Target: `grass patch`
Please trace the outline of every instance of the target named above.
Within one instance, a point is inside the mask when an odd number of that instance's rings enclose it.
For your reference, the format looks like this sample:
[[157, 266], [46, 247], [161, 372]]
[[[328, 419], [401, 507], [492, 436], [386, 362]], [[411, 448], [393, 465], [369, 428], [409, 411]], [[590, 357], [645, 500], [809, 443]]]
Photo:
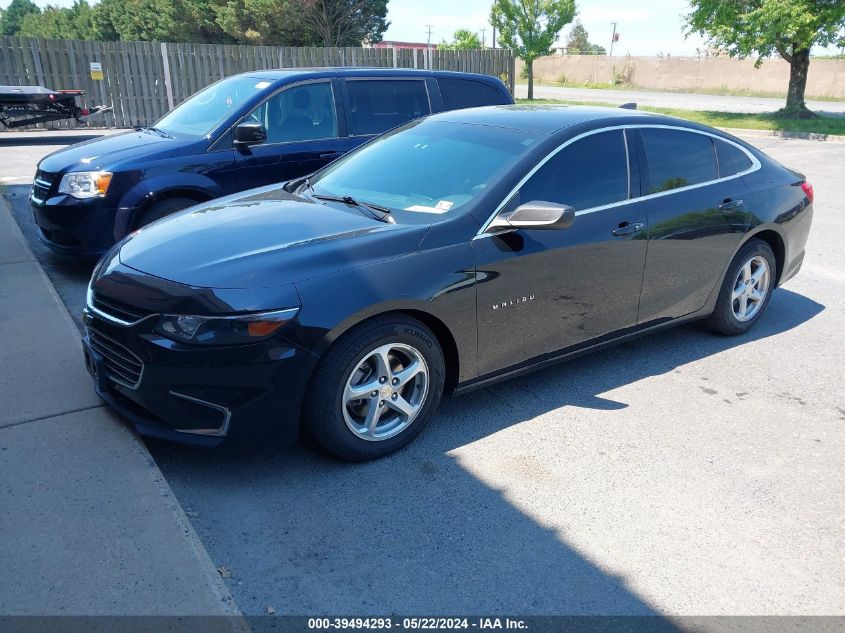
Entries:
[[[799, 119], [787, 117], [777, 112], [754, 114], [727, 112], [691, 110], [642, 106], [638, 110], [658, 113], [700, 123], [714, 127], [813, 133], [829, 135], [845, 135], [845, 117], [818, 117], [810, 119]], [[517, 103], [551, 104], [617, 107], [616, 104], [598, 101], [580, 101], [537, 99], [530, 101], [526, 99], [516, 99]]]

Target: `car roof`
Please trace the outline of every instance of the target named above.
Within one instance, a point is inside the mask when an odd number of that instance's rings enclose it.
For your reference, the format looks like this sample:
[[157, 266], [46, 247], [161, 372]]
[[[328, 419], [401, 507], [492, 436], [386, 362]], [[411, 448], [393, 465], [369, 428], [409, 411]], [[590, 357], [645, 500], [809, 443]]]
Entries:
[[367, 67], [310, 67], [306, 68], [285, 68], [269, 70], [248, 71], [241, 75], [274, 81], [298, 77], [319, 76], [338, 76], [343, 77], [352, 76], [356, 77], [367, 76], [376, 77], [380, 76], [401, 77], [425, 77], [429, 76], [462, 78], [498, 82], [497, 78], [487, 75], [463, 72], [401, 68]]
[[430, 115], [429, 120], [493, 126], [546, 134], [579, 124], [590, 122], [609, 122], [619, 119], [619, 123], [629, 123], [633, 120], [651, 121], [657, 116], [650, 113], [620, 108], [589, 106], [577, 106], [542, 104], [517, 104], [490, 106], [461, 110], [456, 110]]

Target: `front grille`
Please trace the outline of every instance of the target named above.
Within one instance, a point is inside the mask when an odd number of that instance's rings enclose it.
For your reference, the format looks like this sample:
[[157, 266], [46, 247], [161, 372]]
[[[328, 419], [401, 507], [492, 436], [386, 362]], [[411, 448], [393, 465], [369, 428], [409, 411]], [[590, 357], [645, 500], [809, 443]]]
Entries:
[[50, 196], [58, 174], [43, 171], [39, 169], [36, 173], [33, 183], [33, 188], [32, 192], [34, 197], [40, 200], [45, 200]]
[[128, 323], [133, 323], [148, 316], [150, 313], [127, 305], [112, 299], [107, 299], [95, 293], [92, 295], [92, 307], [101, 312], [115, 319]]
[[91, 348], [102, 357], [107, 370], [109, 379], [116, 383], [133, 389], [137, 387], [140, 381], [144, 365], [142, 360], [127, 348], [121, 344], [89, 327], [88, 335]]

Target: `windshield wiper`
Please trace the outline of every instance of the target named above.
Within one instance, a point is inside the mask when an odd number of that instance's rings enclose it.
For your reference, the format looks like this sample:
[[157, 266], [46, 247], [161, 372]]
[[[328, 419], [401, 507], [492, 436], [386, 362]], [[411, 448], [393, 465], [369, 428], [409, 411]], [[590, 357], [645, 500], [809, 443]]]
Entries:
[[[319, 200], [339, 202], [367, 211], [369, 215], [375, 219], [388, 223], [396, 223], [391, 214], [390, 210], [386, 207], [364, 201], [358, 201], [350, 196], [341, 196], [317, 194], [311, 194], [311, 197]], [[311, 183], [306, 181], [309, 189]]]
[[156, 133], [163, 137], [169, 138], [173, 138], [171, 135], [160, 129], [156, 127], [152, 126], [140, 126], [134, 129], [137, 130]]

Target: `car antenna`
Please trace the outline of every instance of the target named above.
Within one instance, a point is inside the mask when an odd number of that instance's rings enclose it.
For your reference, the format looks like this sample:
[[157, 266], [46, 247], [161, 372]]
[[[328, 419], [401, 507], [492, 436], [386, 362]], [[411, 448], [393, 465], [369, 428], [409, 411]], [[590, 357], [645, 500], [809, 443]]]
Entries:
[[630, 102], [619, 105], [619, 108], [624, 109], [632, 110], [636, 110], [637, 108], [637, 103], [635, 102]]

